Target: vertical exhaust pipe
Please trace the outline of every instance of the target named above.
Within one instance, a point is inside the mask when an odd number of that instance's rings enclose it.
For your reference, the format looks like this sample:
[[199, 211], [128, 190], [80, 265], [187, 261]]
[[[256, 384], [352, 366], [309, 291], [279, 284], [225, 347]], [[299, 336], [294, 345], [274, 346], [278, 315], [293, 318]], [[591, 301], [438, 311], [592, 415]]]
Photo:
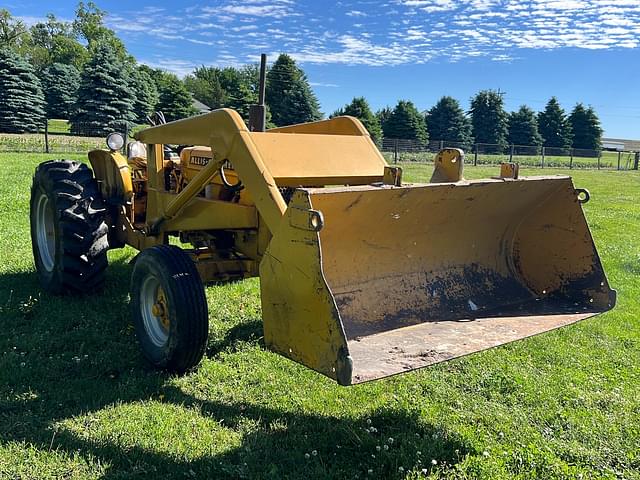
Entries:
[[266, 78], [266, 64], [267, 58], [266, 54], [261, 54], [259, 85], [259, 96], [258, 105], [250, 105], [249, 116], [249, 130], [253, 132], [264, 132], [266, 129], [266, 113], [265, 100]]

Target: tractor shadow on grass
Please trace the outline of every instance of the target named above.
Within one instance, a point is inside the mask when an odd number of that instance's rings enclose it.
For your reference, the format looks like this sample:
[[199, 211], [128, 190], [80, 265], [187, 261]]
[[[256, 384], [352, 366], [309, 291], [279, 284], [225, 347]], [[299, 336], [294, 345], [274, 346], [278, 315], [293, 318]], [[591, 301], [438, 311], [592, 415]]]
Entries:
[[237, 350], [239, 344], [247, 342], [257, 343], [261, 348], [265, 348], [263, 332], [263, 324], [261, 319], [253, 319], [248, 321], [235, 325], [229, 329], [223, 338], [219, 340], [214, 339], [210, 339], [205, 353], [208, 358], [211, 358], [223, 351], [232, 352]]
[[[0, 275], [0, 318], [3, 334], [0, 338], [0, 443], [17, 442], [18, 452], [28, 451], [21, 444], [33, 445], [40, 462], [50, 456], [57, 456], [56, 464], [79, 464], [68, 459], [77, 455], [107, 478], [344, 478], [365, 477], [370, 468], [377, 478], [403, 477], [398, 468], [430, 468], [432, 458], [454, 464], [472, 448], [442, 429], [421, 421], [418, 414], [405, 409], [382, 408], [364, 418], [336, 417], [324, 414], [323, 406], [310, 410], [295, 406], [295, 400], [277, 408], [261, 405], [259, 401], [227, 401], [203, 400], [181, 390], [170, 377], [143, 366], [130, 322], [128, 299], [130, 265], [123, 261], [110, 264], [106, 289], [103, 293], [84, 297], [55, 297], [41, 294], [34, 272]], [[134, 411], [149, 415], [149, 428], [161, 428], [153, 423], [161, 422], [152, 412], [164, 407], [167, 403], [185, 414], [206, 422], [211, 420], [227, 431], [224, 443], [212, 442], [212, 448], [188, 459], [153, 438], [153, 449], [134, 436], [122, 408], [135, 407]], [[211, 352], [233, 349], [238, 342], [254, 341], [261, 336], [261, 321], [255, 320], [232, 328], [224, 338], [210, 347]], [[238, 398], [264, 398], [263, 385], [242, 385], [246, 392]], [[330, 397], [363, 401], [353, 386], [354, 395], [342, 394]], [[176, 434], [178, 426], [169, 421], [165, 425], [167, 435]], [[189, 432], [194, 436], [210, 434], [201, 427]], [[313, 382], [330, 382], [313, 373]], [[34, 468], [32, 477], [38, 477], [46, 471]], [[117, 425], [118, 415], [125, 417], [122, 426]], [[332, 383], [328, 388], [344, 389]]]

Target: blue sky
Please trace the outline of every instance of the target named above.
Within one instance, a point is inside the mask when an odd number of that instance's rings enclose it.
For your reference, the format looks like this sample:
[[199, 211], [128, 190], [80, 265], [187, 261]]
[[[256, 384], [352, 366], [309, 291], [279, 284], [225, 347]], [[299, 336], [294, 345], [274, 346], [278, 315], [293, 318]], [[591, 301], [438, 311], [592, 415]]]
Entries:
[[[375, 109], [396, 103], [398, 99], [410, 99], [422, 110], [428, 109], [443, 95], [455, 96], [468, 109], [469, 98], [480, 89], [491, 88], [504, 90], [507, 110], [526, 104], [539, 111], [551, 95], [556, 95], [567, 111], [579, 101], [593, 105], [600, 117], [607, 136], [640, 139], [640, 0], [537, 0], [533, 1], [493, 0], [360, 0], [331, 2], [316, 0], [231, 0], [209, 1], [187, 0], [138, 0], [126, 3], [120, 0], [96, 0], [99, 7], [109, 12], [107, 22], [125, 42], [129, 50], [140, 62], [184, 75], [198, 65], [235, 65], [257, 61], [261, 52], [267, 52], [273, 61], [279, 52], [289, 53], [303, 66], [327, 115], [355, 96], [364, 95]], [[50, 12], [63, 19], [72, 19], [76, 0], [10, 0], [5, 4], [13, 14], [31, 24]]]

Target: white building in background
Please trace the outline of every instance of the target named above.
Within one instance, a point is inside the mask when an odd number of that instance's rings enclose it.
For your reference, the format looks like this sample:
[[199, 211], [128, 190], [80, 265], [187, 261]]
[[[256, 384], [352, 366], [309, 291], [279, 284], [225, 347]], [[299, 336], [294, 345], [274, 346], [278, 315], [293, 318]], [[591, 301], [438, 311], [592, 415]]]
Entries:
[[640, 152], [640, 140], [631, 140], [625, 139], [609, 138], [607, 137], [602, 139], [602, 147], [604, 150], [615, 151], [627, 151]]

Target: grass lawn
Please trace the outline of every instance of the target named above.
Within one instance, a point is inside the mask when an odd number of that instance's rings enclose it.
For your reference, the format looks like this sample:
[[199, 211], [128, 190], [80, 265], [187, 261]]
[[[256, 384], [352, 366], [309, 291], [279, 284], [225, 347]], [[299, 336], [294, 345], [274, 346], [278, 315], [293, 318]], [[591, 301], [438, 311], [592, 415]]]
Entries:
[[[0, 274], [0, 479], [169, 478], [484, 478], [488, 479], [615, 478], [640, 479], [640, 178], [639, 172], [573, 171], [577, 184], [591, 190], [592, 199], [584, 208], [611, 283], [619, 292], [616, 310], [557, 331], [405, 375], [347, 388], [263, 349], [257, 279], [208, 288], [211, 328], [207, 355], [198, 371], [178, 379], [145, 368], [135, 341], [128, 306], [131, 249], [111, 251], [106, 291], [86, 298], [52, 297], [40, 292], [32, 265], [28, 218], [30, 177], [37, 163], [54, 156], [0, 153]], [[430, 166], [405, 164], [405, 180], [428, 180]], [[497, 167], [465, 168], [468, 178], [497, 174]], [[561, 173], [531, 168], [523, 174]]]
[[68, 120], [62, 119], [48, 119], [48, 129], [50, 133], [57, 133], [62, 134], [70, 132], [70, 125]]

